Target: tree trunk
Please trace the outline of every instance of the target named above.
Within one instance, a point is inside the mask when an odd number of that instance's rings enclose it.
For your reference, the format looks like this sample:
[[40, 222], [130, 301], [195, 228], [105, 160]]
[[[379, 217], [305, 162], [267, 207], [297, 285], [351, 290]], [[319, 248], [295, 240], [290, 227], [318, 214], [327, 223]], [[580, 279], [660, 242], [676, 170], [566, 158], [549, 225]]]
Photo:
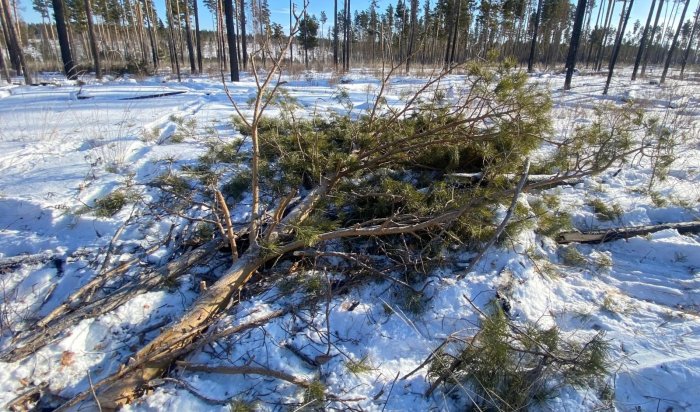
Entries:
[[632, 75], [631, 80], [634, 81], [636, 80], [638, 70], [641, 60], [646, 48], [647, 37], [649, 28], [653, 15], [656, 0], [652, 0], [651, 6], [645, 26], [643, 31], [635, 61]]
[[4, 57], [3, 51], [0, 48], [0, 69], [5, 79], [8, 84], [11, 83], [11, 79], [10, 75], [9, 70], [5, 62]]
[[239, 73], [238, 61], [237, 42], [235, 32], [234, 19], [233, 0], [223, 0], [224, 6], [225, 20], [227, 36], [230, 67], [230, 78], [232, 82], [237, 82], [240, 80]]
[[678, 25], [669, 50], [667, 56], [664, 66], [663, 72], [660, 80], [660, 84], [663, 84], [665, 81], [672, 58], [676, 47], [677, 47], [678, 39], [680, 33], [682, 29], [685, 17], [690, 1], [691, 0], [686, 0]]
[[338, 22], [337, 18], [338, 14], [338, 0], [334, 0], [334, 17], [333, 40], [333, 57], [336, 73], [338, 70], [339, 59], [338, 54], [339, 43]]
[[100, 58], [94, 28], [92, 10], [92, 6], [90, 0], [84, 0], [84, 4], [86, 16], [88, 32], [89, 39], [91, 52], [93, 59], [94, 66], [96, 77], [97, 79], [101, 79], [102, 75], [100, 63]]
[[199, 73], [202, 73], [203, 67], [202, 69], [203, 63], [202, 54], [201, 37], [198, 8], [197, 0], [192, 1], [193, 6], [193, 10], [195, 22], [195, 34], [197, 54], [197, 64]]
[[607, 42], [608, 35], [615, 5], [616, 0], [609, 0], [608, 9], [606, 12], [605, 23], [603, 29], [603, 33], [596, 56], [596, 63], [595, 65], [596, 71], [600, 71], [602, 66], [602, 62], [604, 53], [605, 45]]
[[528, 60], [528, 73], [533, 73], [533, 68], [536, 52], [537, 38], [539, 25], [541, 17], [542, 10], [543, 4], [543, 0], [538, 0], [537, 12], [536, 13], [531, 44], [530, 52]]
[[680, 74], [681, 79], [682, 79], [684, 71], [690, 52], [694, 39], [697, 28], [700, 15], [700, 4], [699, 4], [695, 14], [695, 19], [691, 31], [689, 38], [687, 47], [683, 57], [682, 62]]
[[461, 0], [456, 0], [456, 14], [454, 26], [453, 28], [452, 43], [450, 50], [449, 63], [449, 68], [455, 60], [456, 48], [459, 41], [459, 30], [458, 30], [461, 14]]
[[416, 31], [417, 21], [417, 16], [418, 0], [411, 0], [411, 9], [410, 16], [411, 20], [410, 25], [410, 34], [408, 46], [408, 50], [406, 64], [406, 74], [409, 74], [410, 70], [410, 65], [412, 57], [414, 51]]
[[593, 32], [597, 32], [599, 27], [600, 19], [602, 13], [603, 5], [604, 0], [602, 1], [599, 7], [594, 30], [591, 34], [588, 46], [588, 50], [586, 60], [586, 70], [589, 66], [593, 47]]
[[624, 19], [622, 21], [622, 25], [619, 31], [621, 35], [617, 36], [616, 43], [613, 49], [613, 53], [610, 61], [608, 74], [604, 90], [603, 95], [607, 95], [611, 79], [612, 79], [614, 68], [618, 57], [621, 44], [629, 18], [630, 14], [634, 1], [635, 0], [631, 0], [624, 15]]
[[18, 75], [20, 66], [26, 84], [31, 84], [31, 72], [28, 67], [23, 50], [19, 41], [17, 32], [13, 23], [8, 0], [1, 0], [0, 4], [5, 22], [3, 26], [6, 30], [6, 38], [8, 45], [8, 49], [10, 52], [10, 59], [12, 60], [14, 54], [15, 59], [19, 62], [19, 67], [15, 67]]
[[181, 81], [180, 64], [178, 58], [176, 39], [173, 27], [173, 19], [172, 8], [169, 1], [166, 0], [166, 11], [168, 23], [169, 38], [169, 42], [171, 62], [176, 73], [179, 82]]
[[64, 70], [67, 78], [73, 80], [77, 78], [77, 72], [71, 51], [65, 22], [63, 0], [52, 0], [56, 25]]
[[4, 11], [4, 7], [2, 1], [0, 1], [0, 24], [2, 27], [5, 43], [11, 64], [13, 69], [18, 76], [21, 71], [21, 63], [19, 58], [19, 54], [16, 50], [15, 44], [11, 40], [9, 28], [12, 25], [6, 21]]
[[240, 11], [239, 9], [240, 17], [240, 29], [241, 45], [242, 57], [243, 69], [247, 70], [248, 57], [247, 50], [246, 20], [245, 0], [240, 0]]
[[659, 4], [656, 15], [654, 25], [651, 32], [650, 37], [649, 45], [644, 52], [642, 60], [641, 77], [645, 76], [648, 59], [650, 53], [649, 49], [654, 43], [655, 36], [658, 26], [660, 18], [664, 3], [664, 0], [659, 0]]
[[187, 47], [190, 66], [190, 74], [197, 73], [197, 67], [196, 63], [194, 46], [192, 36], [191, 24], [190, 22], [189, 3], [188, 5], [189, 0], [185, 0], [183, 4], [185, 8], [185, 27], [186, 43]]
[[154, 28], [151, 22], [151, 14], [148, 6], [145, 1], [146, 0], [141, 0], [144, 7], [145, 17], [151, 48], [153, 66], [155, 72], [158, 68], [159, 59], [158, 56], [158, 50], [156, 41], [154, 33]]
[[569, 90], [571, 87], [571, 81], [575, 66], [581, 34], [581, 30], [586, 10], [587, 0], [578, 0], [578, 2], [575, 14], [575, 19], [571, 37], [570, 45], [566, 62], [566, 75], [564, 87], [564, 90]]

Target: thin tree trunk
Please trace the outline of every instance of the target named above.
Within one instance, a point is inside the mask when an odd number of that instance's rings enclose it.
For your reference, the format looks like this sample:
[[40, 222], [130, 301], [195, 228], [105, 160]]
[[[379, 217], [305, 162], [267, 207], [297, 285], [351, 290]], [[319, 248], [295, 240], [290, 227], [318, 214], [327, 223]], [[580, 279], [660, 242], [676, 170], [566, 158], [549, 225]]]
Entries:
[[534, 24], [532, 41], [531, 42], [530, 54], [528, 60], [528, 74], [533, 72], [534, 61], [536, 53], [537, 38], [539, 26], [542, 10], [543, 4], [543, 0], [538, 0], [537, 10]]
[[690, 1], [691, 0], [686, 0], [678, 25], [669, 50], [667, 56], [664, 66], [663, 72], [660, 80], [660, 84], [663, 84], [665, 81], [672, 58], [676, 47], [677, 47], [678, 39], [680, 32], [681, 32], [685, 17]]
[[449, 65], [451, 66], [455, 61], [456, 47], [459, 41], [459, 32], [458, 28], [461, 15], [461, 0], [456, 0], [455, 5], [456, 3], [456, 16], [454, 25], [453, 30], [452, 43], [450, 51]]
[[197, 68], [196, 63], [194, 46], [192, 37], [192, 33], [191, 29], [189, 8], [188, 1], [190, 0], [185, 0], [183, 3], [185, 10], [185, 31], [186, 43], [188, 51], [188, 55], [190, 66], [190, 74], [197, 73]]
[[338, 0], [334, 0], [334, 17], [333, 40], [333, 54], [334, 64], [336, 72], [338, 71], [339, 58], [338, 55], [339, 42], [338, 23], [338, 18], [337, 20], [338, 12]]
[[5, 79], [8, 84], [11, 83], [11, 79], [10, 75], [9, 70], [5, 62], [4, 57], [3, 51], [0, 48], [0, 69]]
[[575, 16], [574, 26], [573, 26], [569, 50], [566, 62], [566, 75], [564, 87], [564, 90], [569, 90], [571, 87], [571, 82], [575, 66], [581, 34], [582, 25], [586, 10], [587, 0], [578, 0]]
[[57, 30], [61, 52], [62, 60], [64, 68], [64, 72], [68, 78], [72, 80], [77, 78], [77, 72], [71, 51], [66, 28], [64, 13], [64, 9], [62, 0], [52, 0]]
[[[0, 4], [4, 18], [4, 22], [3, 26], [6, 30], [6, 38], [11, 60], [14, 55], [19, 64], [16, 69], [18, 75], [21, 67], [24, 78], [26, 84], [31, 84], [31, 73], [29, 69], [21, 46], [18, 39], [14, 24], [13, 23], [8, 0], [1, 0]], [[74, 69], [71, 73], [75, 73]]]
[[693, 42], [697, 28], [700, 16], [700, 2], [695, 14], [695, 19], [691, 31], [689, 38], [687, 47], [683, 57], [682, 62], [680, 74], [682, 80], [684, 71], [690, 52]]
[[411, 20], [410, 25], [410, 34], [408, 46], [408, 55], [406, 61], [406, 74], [409, 74], [411, 61], [414, 50], [416, 32], [417, 20], [417, 16], [418, 0], [411, 0], [411, 9], [410, 16]]
[[[603, 5], [605, 0], [602, 0], [602, 1], [598, 9], [598, 12], [594, 30], [591, 34], [590, 39], [588, 46], [588, 49], [586, 61], [586, 70], [589, 66], [593, 47], [593, 32], [597, 32], [599, 27], [600, 19], [602, 13]], [[608, 1], [612, 1], [614, 0], [610, 0]]]
[[195, 21], [195, 32], [197, 55], [197, 64], [199, 73], [202, 73], [203, 67], [202, 49], [201, 42], [201, 34], [199, 20], [198, 5], [197, 0], [192, 0], [194, 17]]
[[596, 56], [596, 62], [595, 67], [597, 72], [601, 70], [604, 51], [610, 29], [610, 26], [615, 6], [616, 0], [609, 0], [608, 8], [605, 19], [605, 24], [603, 30], [603, 36], [601, 36], [601, 40]]
[[650, 37], [649, 44], [645, 50], [643, 55], [642, 62], [641, 77], [645, 76], [648, 59], [651, 50], [649, 50], [654, 43], [656, 31], [657, 30], [660, 18], [664, 3], [664, 0], [659, 0], [659, 4], [656, 15], [654, 25], [651, 32]]
[[631, 0], [626, 11], [620, 30], [620, 34], [621, 35], [617, 36], [616, 43], [613, 49], [613, 53], [610, 61], [608, 74], [603, 94], [607, 95], [609, 87], [613, 74], [615, 65], [618, 57], [621, 44], [628, 21], [633, 4], [635, 0]]
[[98, 50], [93, 21], [92, 6], [90, 0], [84, 0], [84, 4], [86, 16], [88, 32], [91, 53], [93, 58], [94, 67], [97, 80], [102, 78], [99, 52]]
[[158, 50], [155, 36], [154, 31], [155, 30], [151, 21], [151, 14], [149, 10], [151, 8], [146, 4], [146, 0], [141, 0], [144, 7], [146, 24], [150, 42], [151, 48], [153, 66], [155, 72], [158, 68], [159, 62], [158, 54]]
[[648, 16], [642, 35], [639, 47], [636, 56], [632, 75], [631, 80], [634, 81], [636, 80], [637, 74], [641, 60], [646, 48], [648, 32], [653, 16], [656, 0], [652, 0], [652, 1]]
[[172, 8], [170, 2], [166, 0], [166, 10], [168, 23], [171, 64], [173, 65], [177, 75], [178, 81], [179, 82], [181, 81], [180, 64], [178, 57], [176, 42], [176, 39], [173, 27], [173, 23], [174, 21], [172, 12]]
[[247, 48], [246, 22], [245, 0], [240, 0], [240, 11], [239, 9], [240, 17], [240, 32], [243, 69], [247, 70], [248, 57]]
[[237, 43], [234, 24], [234, 19], [233, 0], [223, 0], [224, 6], [225, 19], [229, 54], [230, 70], [230, 78], [232, 82], [237, 82], [240, 80], [239, 75]]

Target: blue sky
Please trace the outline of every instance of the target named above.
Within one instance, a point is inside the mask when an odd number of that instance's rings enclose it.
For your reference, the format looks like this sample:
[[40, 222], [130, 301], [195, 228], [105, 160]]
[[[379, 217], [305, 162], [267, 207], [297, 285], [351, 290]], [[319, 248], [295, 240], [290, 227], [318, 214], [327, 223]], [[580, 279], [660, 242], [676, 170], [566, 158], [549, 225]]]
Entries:
[[[271, 10], [271, 19], [282, 24], [287, 30], [289, 23], [289, 0], [267, 0]], [[309, 0], [309, 13], [319, 16], [321, 11], [325, 11], [328, 17], [325, 29], [332, 23], [334, 0]], [[635, 20], [639, 20], [644, 24], [652, 0], [635, 0], [630, 18], [629, 27], [631, 28]], [[40, 17], [31, 7], [30, 0], [19, 0], [21, 12], [25, 20], [32, 22], [40, 22]], [[213, 17], [204, 6], [201, 0], [197, 0], [200, 6], [200, 23], [204, 29], [213, 28]], [[353, 10], [367, 9], [371, 0], [351, 0], [351, 6]], [[691, 19], [698, 6], [698, 0], [692, 0], [686, 15], [686, 20]], [[383, 12], [390, 3], [395, 4], [397, 0], [378, 0], [379, 10]], [[164, 0], [154, 0], [160, 15], [164, 15]], [[294, 0], [299, 8], [303, 0]], [[342, 8], [343, 0], [339, 0], [339, 8]], [[616, 11], [621, 10], [619, 3], [616, 7]], [[669, 3], [674, 0], [665, 0]], [[594, 12], [593, 20], [597, 14]], [[612, 21], [617, 22], [617, 17]], [[595, 0], [599, 4], [601, 0]], [[424, 0], [420, 0], [421, 5]]]

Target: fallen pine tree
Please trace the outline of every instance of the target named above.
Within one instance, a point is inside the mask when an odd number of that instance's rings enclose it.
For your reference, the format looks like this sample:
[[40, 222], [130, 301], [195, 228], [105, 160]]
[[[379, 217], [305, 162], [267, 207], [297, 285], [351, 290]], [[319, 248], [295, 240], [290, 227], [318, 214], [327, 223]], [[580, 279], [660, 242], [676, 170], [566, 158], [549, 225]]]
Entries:
[[[548, 95], [527, 84], [527, 76], [507, 64], [491, 70], [477, 65], [466, 67], [468, 74], [459, 97], [448, 101], [440, 96], [439, 84], [450, 71], [436, 74], [409, 96], [401, 107], [387, 105], [384, 94], [397, 65], [385, 74], [373, 107], [358, 118], [338, 114], [301, 120], [296, 116], [293, 101], [284, 99], [280, 80], [284, 51], [280, 52], [265, 78], [255, 77], [259, 92], [251, 106], [252, 116], [244, 116], [236, 104], [239, 130], [252, 141], [252, 152], [244, 160], [250, 164], [251, 217], [245, 244], [236, 241], [238, 235], [231, 230], [230, 219], [222, 219], [221, 230], [231, 246], [231, 265], [217, 281], [203, 291], [187, 312], [136, 353], [120, 369], [61, 406], [61, 410], [93, 398], [104, 409], [125, 405], [142, 395], [152, 381], [162, 378], [174, 362], [202, 345], [215, 321], [233, 304], [252, 276], [274, 261], [294, 258], [294, 252], [351, 252], [370, 249], [401, 269], [406, 278], [422, 274], [439, 263], [445, 248], [456, 239], [466, 245], [492, 244], [509, 222], [496, 222], [496, 207], [513, 202], [519, 192], [601, 172], [641, 149], [629, 143], [630, 128], [635, 127], [630, 112], [614, 112], [619, 117], [612, 131], [599, 123], [575, 136], [587, 144], [563, 146], [555, 164], [560, 172], [549, 179], [516, 188], [512, 181], [498, 177], [518, 174], [529, 153], [541, 144], [549, 129]], [[449, 183], [450, 173], [479, 173], [493, 183], [485, 187], [462, 187]], [[281, 115], [273, 119], [262, 116], [271, 104], [280, 107]]]

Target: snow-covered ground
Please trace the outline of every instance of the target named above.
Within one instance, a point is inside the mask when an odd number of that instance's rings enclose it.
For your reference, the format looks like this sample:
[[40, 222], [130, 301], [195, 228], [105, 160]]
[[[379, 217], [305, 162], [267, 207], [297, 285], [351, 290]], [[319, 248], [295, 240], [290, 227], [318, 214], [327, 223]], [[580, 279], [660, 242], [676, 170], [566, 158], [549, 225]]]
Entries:
[[[612, 347], [612, 369], [609, 381], [614, 392], [614, 407], [621, 411], [700, 411], [700, 237], [671, 230], [598, 245], [572, 245], [586, 261], [574, 266], [562, 258], [565, 248], [527, 229], [510, 246], [491, 250], [472, 272], [460, 279], [454, 276], [459, 267], [445, 267], [426, 279], [427, 304], [420, 312], [406, 313], [386, 283], [366, 284], [313, 308], [282, 316], [261, 327], [214, 342], [187, 358], [192, 363], [263, 366], [309, 380], [321, 380], [336, 409], [403, 411], [410, 410], [456, 410], [466, 402], [463, 394], [435, 391], [430, 398], [423, 396], [430, 385], [425, 367], [406, 379], [448, 336], [471, 336], [477, 330], [478, 316], [468, 300], [483, 308], [498, 291], [508, 290], [515, 320], [536, 322], [542, 327], [558, 326], [564, 336], [583, 340], [603, 330]], [[126, 221], [149, 220], [148, 212], [128, 204], [112, 217], [97, 217], [93, 209], [95, 201], [122, 187], [146, 203], [155, 193], [148, 183], [168, 170], [194, 164], [206, 152], [208, 139], [231, 141], [239, 136], [230, 121], [234, 111], [222, 84], [215, 79], [196, 78], [183, 82], [118, 80], [79, 87], [72, 85], [0, 88], [0, 263], [21, 255], [46, 255], [35, 263], [0, 266], [2, 351], [11, 348], [13, 335], [30, 328], [103, 267], [133, 259], [133, 251], [156, 247], [144, 260], [155, 264], [171, 255], [168, 243], [158, 246], [176, 220], [123, 226]], [[549, 189], [544, 194], [557, 195], [578, 229], [639, 225], [700, 220], [700, 83], [669, 80], [665, 87], [615, 77], [609, 96], [601, 96], [604, 80], [601, 76], [576, 76], [572, 91], [562, 91], [563, 76], [544, 74], [530, 79], [551, 90], [556, 134], [569, 134], [573, 125], [590, 122], [591, 110], [605, 103], [621, 105], [630, 100], [644, 103], [646, 116], [681, 117], [684, 135], [667, 178], [645, 192], [652, 172], [647, 164], [635, 162], [573, 185]], [[144, 292], [107, 314], [83, 320], [27, 359], [0, 365], [0, 406], [35, 386], [47, 385], [50, 393], [67, 399], [114, 372], [133, 352], [156, 335], [160, 327], [183, 313], [196, 296], [199, 279], [194, 273], [170, 288]], [[254, 401], [263, 410], [293, 410], [304, 403], [303, 391], [288, 382], [252, 375], [231, 375], [181, 370], [133, 405], [134, 410], [231, 410], [231, 400]], [[338, 85], [330, 75], [313, 74], [285, 79], [284, 89], [308, 112], [364, 110], [372, 103], [380, 81], [359, 71]], [[274, 288], [236, 306], [221, 323], [222, 328], [261, 317], [299, 299]], [[605, 407], [600, 392], [568, 387], [537, 408], [556, 411], [588, 411]], [[394, 78], [386, 100], [396, 103], [426, 80], [419, 77]], [[255, 92], [254, 78], [246, 75], [240, 83], [227, 85], [230, 94], [243, 108]], [[620, 218], [610, 223], [592, 211], [592, 198], [620, 207]], [[449, 93], [463, 78], [452, 75], [441, 84]], [[241, 201], [233, 220], [245, 221], [247, 204]], [[294, 351], [301, 352], [319, 365], [313, 367]], [[102, 261], [110, 249], [110, 262]]]

